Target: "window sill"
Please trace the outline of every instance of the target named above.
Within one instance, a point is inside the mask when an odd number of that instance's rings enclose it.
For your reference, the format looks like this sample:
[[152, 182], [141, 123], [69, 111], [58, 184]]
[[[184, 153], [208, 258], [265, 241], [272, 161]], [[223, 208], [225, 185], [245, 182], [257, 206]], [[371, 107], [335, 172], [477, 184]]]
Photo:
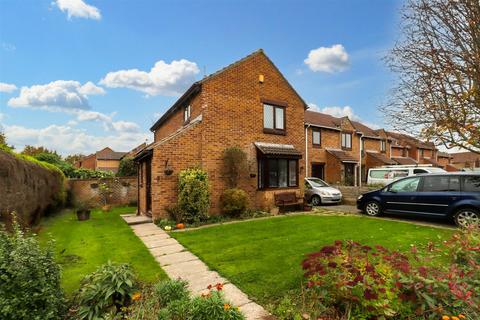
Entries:
[[269, 191], [284, 190], [293, 189], [297, 189], [299, 188], [298, 184], [297, 186], [283, 187], [275, 187], [261, 188], [257, 188], [257, 191]]
[[321, 149], [322, 148], [320, 144], [312, 144], [312, 147], [317, 149]]
[[286, 135], [286, 131], [284, 130], [274, 129], [270, 129], [264, 128], [263, 131], [263, 133], [268, 134], [282, 135]]
[[340, 148], [344, 151], [352, 151], [352, 148], [341, 147], [343, 148]]

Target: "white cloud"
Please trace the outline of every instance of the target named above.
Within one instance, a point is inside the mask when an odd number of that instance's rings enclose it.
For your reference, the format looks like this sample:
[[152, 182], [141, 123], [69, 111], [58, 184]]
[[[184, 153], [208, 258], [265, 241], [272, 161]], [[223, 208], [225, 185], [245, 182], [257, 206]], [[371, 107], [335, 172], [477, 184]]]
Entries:
[[102, 148], [108, 146], [117, 151], [128, 151], [149, 138], [149, 134], [143, 133], [118, 132], [114, 134], [102, 136], [93, 135], [81, 129], [74, 128], [68, 125], [51, 125], [44, 128], [36, 129], [14, 125], [10, 126], [6, 125], [4, 128], [5, 133], [10, 144], [13, 144], [17, 150], [22, 150], [25, 145], [43, 146], [48, 148], [56, 150], [63, 155], [78, 153], [89, 154]]
[[13, 91], [17, 90], [17, 87], [13, 84], [11, 84], [0, 82], [0, 92], [9, 93], [13, 92]]
[[118, 121], [113, 120], [114, 113], [110, 115], [107, 115], [100, 112], [94, 111], [76, 110], [71, 112], [76, 115], [76, 120], [79, 122], [85, 122], [94, 121], [102, 123], [103, 127], [105, 131], [128, 132], [138, 132], [140, 127], [136, 123], [122, 120]]
[[2, 113], [0, 113], [0, 121], [2, 121], [5, 117], [6, 116]]
[[101, 18], [100, 10], [94, 6], [86, 4], [83, 0], [57, 0], [54, 2], [62, 12], [66, 12], [69, 19], [76, 17], [89, 19], [100, 20]]
[[195, 75], [200, 72], [197, 64], [184, 59], [171, 61], [170, 65], [162, 60], [155, 63], [149, 72], [142, 71], [137, 69], [122, 70], [108, 73], [99, 83], [112, 88], [128, 88], [147, 93], [149, 95], [160, 95], [173, 96], [181, 94], [185, 89], [195, 81]]
[[1, 45], [2, 49], [7, 52], [14, 52], [16, 50], [16, 46], [10, 43], [4, 42], [2, 42]]
[[320, 47], [309, 52], [308, 57], [303, 61], [312, 71], [317, 72], [323, 72], [332, 73], [339, 72], [343, 71], [347, 69], [349, 65], [349, 57], [343, 46], [339, 44], [337, 44], [330, 47]]
[[26, 107], [50, 109], [63, 109], [67, 110], [78, 109], [89, 109], [88, 96], [93, 95], [104, 94], [105, 92], [103, 88], [95, 86], [92, 82], [88, 82], [83, 85], [78, 81], [66, 80], [57, 80], [44, 85], [34, 85], [30, 87], [22, 87], [19, 96], [12, 98], [8, 101], [8, 105], [12, 107]]

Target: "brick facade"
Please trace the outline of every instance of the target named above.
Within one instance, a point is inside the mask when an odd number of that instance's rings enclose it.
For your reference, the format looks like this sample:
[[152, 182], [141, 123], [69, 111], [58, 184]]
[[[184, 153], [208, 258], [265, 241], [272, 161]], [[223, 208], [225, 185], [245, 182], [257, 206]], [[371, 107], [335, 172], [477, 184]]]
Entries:
[[[298, 161], [298, 187], [281, 188], [260, 190], [258, 186], [258, 171], [256, 142], [287, 145], [292, 145], [300, 154], [305, 154], [304, 120], [305, 104], [279, 71], [261, 50], [194, 84], [189, 91], [193, 92], [193, 86], [201, 87], [192, 97], [182, 96], [176, 104], [152, 128], [154, 132], [155, 142], [145, 150], [151, 150], [152, 167], [152, 208], [151, 213], [154, 218], [166, 217], [165, 208], [176, 203], [178, 174], [181, 170], [194, 166], [201, 166], [209, 175], [211, 202], [210, 214], [220, 214], [220, 196], [227, 187], [226, 178], [222, 175], [223, 159], [223, 151], [228, 147], [237, 146], [243, 149], [247, 155], [248, 169], [240, 178], [239, 187], [246, 191], [250, 200], [250, 207], [268, 210], [273, 206], [273, 193], [288, 190], [296, 192], [298, 196], [303, 196], [303, 180], [305, 173], [305, 164], [303, 158]], [[285, 106], [285, 134], [272, 134], [263, 132], [263, 104], [268, 101]], [[185, 124], [183, 117], [184, 108], [188, 105], [191, 109], [190, 123]], [[139, 212], [146, 213], [146, 203], [142, 198], [139, 202]], [[173, 171], [172, 175], [165, 175], [165, 164], [168, 159], [168, 165]], [[141, 184], [140, 197], [146, 198], [145, 186]], [[146, 164], [140, 160], [141, 166]]]

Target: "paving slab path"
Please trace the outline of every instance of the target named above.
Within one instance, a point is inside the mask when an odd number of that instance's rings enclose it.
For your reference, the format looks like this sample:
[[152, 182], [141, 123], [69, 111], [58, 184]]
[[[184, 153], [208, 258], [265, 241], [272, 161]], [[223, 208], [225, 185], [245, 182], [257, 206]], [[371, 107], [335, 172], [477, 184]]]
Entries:
[[199, 295], [207, 290], [207, 286], [219, 283], [223, 284], [223, 292], [224, 296], [229, 302], [238, 307], [248, 320], [274, 319], [263, 307], [250, 300], [247, 295], [234, 285], [214, 271], [210, 270], [205, 263], [196, 256], [187, 250], [175, 239], [170, 237], [168, 233], [163, 230], [152, 223], [151, 219], [133, 215], [122, 215], [122, 217], [130, 226], [134, 232], [144, 243], [156, 260], [171, 279], [181, 279], [187, 281], [189, 290], [194, 294]]

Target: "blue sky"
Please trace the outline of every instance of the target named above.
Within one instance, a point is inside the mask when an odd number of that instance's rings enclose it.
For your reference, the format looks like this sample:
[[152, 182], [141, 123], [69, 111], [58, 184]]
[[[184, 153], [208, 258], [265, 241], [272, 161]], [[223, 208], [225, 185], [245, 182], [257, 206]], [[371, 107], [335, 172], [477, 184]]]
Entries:
[[9, 142], [21, 150], [25, 144], [40, 145], [55, 149], [65, 155], [71, 153], [90, 153], [109, 144], [117, 151], [124, 151], [152, 137], [149, 128], [191, 82], [219, 69], [259, 48], [263, 49], [305, 100], [319, 110], [338, 115], [347, 115], [373, 125], [383, 126], [383, 120], [377, 108], [385, 99], [394, 78], [382, 63], [381, 58], [398, 38], [398, 11], [403, 2], [390, 0], [312, 1], [152, 1], [45, 0], [25, 1], [1, 0], [0, 8], [0, 124]]

